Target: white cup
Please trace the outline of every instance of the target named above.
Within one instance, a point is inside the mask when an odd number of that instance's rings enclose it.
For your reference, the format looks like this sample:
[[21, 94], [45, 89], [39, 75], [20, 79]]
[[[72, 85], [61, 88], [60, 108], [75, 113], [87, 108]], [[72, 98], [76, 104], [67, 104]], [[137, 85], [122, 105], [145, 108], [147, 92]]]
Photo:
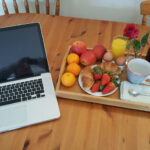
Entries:
[[148, 84], [150, 84], [150, 83], [146, 82], [145, 80], [148, 78], [150, 78], [150, 63], [144, 59], [139, 58], [135, 58], [130, 60], [129, 61], [127, 64], [127, 72], [128, 80], [132, 83], [136, 84], [140, 84], [140, 83], [144, 82]]

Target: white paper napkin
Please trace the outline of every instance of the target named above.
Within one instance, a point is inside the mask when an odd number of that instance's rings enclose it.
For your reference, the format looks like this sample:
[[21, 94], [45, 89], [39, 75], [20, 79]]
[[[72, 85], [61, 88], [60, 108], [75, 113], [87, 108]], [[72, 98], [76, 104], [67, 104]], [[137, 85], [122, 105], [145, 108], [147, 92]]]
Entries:
[[124, 82], [121, 82], [120, 91], [120, 99], [132, 101], [145, 103], [149, 103], [150, 105], [150, 96], [146, 96], [140, 95], [135, 97], [130, 95], [129, 96], [128, 90], [131, 88], [141, 93], [143, 92], [144, 93], [150, 93], [150, 87], [148, 86], [140, 85], [136, 84], [132, 84], [126, 81], [122, 81]]

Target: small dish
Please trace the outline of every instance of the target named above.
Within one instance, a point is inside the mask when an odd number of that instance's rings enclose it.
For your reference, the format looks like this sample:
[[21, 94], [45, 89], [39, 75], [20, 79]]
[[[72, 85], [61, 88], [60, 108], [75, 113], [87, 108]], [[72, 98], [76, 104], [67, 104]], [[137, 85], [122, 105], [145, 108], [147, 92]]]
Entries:
[[[117, 91], [118, 87], [117, 87], [112, 91], [106, 94], [102, 94], [102, 92], [94, 92], [94, 93], [89, 90], [86, 90], [83, 86], [81, 81], [81, 77], [79, 73], [78, 81], [80, 86], [82, 90], [91, 95], [98, 96], [107, 96], [112, 94]], [[97, 65], [92, 65], [91, 68], [95, 67]], [[120, 80], [118, 80], [117, 82], [119, 85], [120, 81]], [[115, 76], [119, 78], [119, 76], [117, 75]]]

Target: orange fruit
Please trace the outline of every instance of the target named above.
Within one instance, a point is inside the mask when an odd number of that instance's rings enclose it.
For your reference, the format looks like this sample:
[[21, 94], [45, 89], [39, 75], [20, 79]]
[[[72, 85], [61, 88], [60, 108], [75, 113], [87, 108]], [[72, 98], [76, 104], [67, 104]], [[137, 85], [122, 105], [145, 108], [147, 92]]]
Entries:
[[81, 69], [79, 65], [75, 63], [72, 63], [68, 65], [67, 68], [67, 72], [71, 72], [72, 73], [76, 76], [79, 75]]
[[74, 53], [70, 53], [67, 57], [67, 60], [68, 64], [75, 63], [77, 63], [78, 65], [79, 61], [79, 56], [78, 55]]
[[76, 80], [75, 75], [71, 73], [67, 72], [63, 74], [61, 78], [61, 81], [63, 85], [67, 87], [71, 87], [73, 84], [74, 86], [74, 84]]

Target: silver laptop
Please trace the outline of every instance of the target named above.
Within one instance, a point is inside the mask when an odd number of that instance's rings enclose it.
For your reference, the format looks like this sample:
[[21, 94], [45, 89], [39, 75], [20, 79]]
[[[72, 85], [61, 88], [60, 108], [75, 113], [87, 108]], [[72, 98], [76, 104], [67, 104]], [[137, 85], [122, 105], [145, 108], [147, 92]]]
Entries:
[[19, 128], [59, 118], [60, 114], [51, 76], [49, 69], [45, 51], [44, 44], [39, 23], [33, 23], [27, 24], [3, 28], [0, 28], [0, 132], [8, 131]]

